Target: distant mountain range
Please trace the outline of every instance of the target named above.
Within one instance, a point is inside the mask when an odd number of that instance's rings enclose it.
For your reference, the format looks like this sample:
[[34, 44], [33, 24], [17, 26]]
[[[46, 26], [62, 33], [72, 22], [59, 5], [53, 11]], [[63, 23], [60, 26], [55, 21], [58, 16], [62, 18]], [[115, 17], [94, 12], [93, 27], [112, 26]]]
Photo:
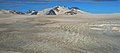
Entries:
[[70, 15], [83, 14], [88, 14], [88, 12], [85, 12], [81, 10], [77, 7], [73, 7], [69, 8], [64, 6], [53, 6], [55, 7], [45, 9], [41, 11], [32, 10], [28, 10], [26, 13], [20, 12], [13, 10], [0, 10], [1, 13], [8, 14], [16, 14], [29, 15]]

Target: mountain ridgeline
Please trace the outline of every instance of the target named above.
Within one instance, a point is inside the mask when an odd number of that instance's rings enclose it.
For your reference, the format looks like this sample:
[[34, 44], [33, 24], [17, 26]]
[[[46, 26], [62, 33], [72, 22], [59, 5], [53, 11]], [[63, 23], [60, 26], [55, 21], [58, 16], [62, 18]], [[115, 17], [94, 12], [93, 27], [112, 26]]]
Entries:
[[15, 14], [28, 15], [71, 15], [84, 14], [88, 14], [88, 12], [85, 12], [81, 10], [77, 7], [72, 7], [70, 8], [62, 6], [53, 6], [55, 7], [45, 9], [41, 11], [31, 10], [29, 10], [26, 12], [25, 13], [16, 11], [14, 10], [0, 10], [1, 13], [8, 14]]

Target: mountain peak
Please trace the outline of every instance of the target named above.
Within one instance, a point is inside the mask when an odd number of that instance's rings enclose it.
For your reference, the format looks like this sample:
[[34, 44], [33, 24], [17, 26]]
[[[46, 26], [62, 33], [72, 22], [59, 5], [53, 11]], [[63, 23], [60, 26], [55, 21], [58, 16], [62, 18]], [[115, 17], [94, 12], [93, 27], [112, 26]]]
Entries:
[[69, 8], [64, 6], [55, 6], [53, 7], [46, 12], [46, 15], [71, 15], [82, 14], [87, 13], [81, 10], [77, 7], [73, 7]]

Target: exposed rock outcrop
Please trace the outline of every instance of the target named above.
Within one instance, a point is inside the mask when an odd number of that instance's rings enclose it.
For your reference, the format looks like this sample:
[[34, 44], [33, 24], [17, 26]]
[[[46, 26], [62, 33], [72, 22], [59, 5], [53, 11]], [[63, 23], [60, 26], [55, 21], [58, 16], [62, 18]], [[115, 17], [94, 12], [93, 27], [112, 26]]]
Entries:
[[24, 14], [26, 13], [16, 11], [14, 10], [10, 10], [9, 12], [13, 14]]
[[54, 10], [50, 10], [47, 14], [48, 15], [56, 15], [55, 11]]
[[34, 10], [30, 10], [26, 12], [26, 14], [31, 15], [37, 15], [38, 13], [39, 12]]
[[52, 9], [49, 11], [48, 11], [47, 15], [52, 15], [50, 14], [59, 15], [64, 15], [65, 12], [69, 11], [69, 9], [63, 6], [54, 6], [56, 7], [52, 7], [54, 8]]
[[24, 14], [26, 13], [16, 11], [14, 10], [0, 10], [0, 13], [7, 14]]

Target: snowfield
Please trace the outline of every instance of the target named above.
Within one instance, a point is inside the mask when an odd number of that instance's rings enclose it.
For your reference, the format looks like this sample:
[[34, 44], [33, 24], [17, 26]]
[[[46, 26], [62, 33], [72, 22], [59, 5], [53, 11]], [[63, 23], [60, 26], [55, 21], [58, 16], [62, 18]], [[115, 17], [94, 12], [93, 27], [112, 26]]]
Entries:
[[69, 15], [71, 16], [65, 15], [61, 15], [51, 16], [53, 15], [47, 16], [42, 16], [24, 15], [5, 15], [1, 14], [0, 17], [0, 53], [119, 53], [120, 51], [120, 15], [118, 14], [108, 14], [110, 15], [105, 14], [97, 15], [99, 14], [85, 15]]

